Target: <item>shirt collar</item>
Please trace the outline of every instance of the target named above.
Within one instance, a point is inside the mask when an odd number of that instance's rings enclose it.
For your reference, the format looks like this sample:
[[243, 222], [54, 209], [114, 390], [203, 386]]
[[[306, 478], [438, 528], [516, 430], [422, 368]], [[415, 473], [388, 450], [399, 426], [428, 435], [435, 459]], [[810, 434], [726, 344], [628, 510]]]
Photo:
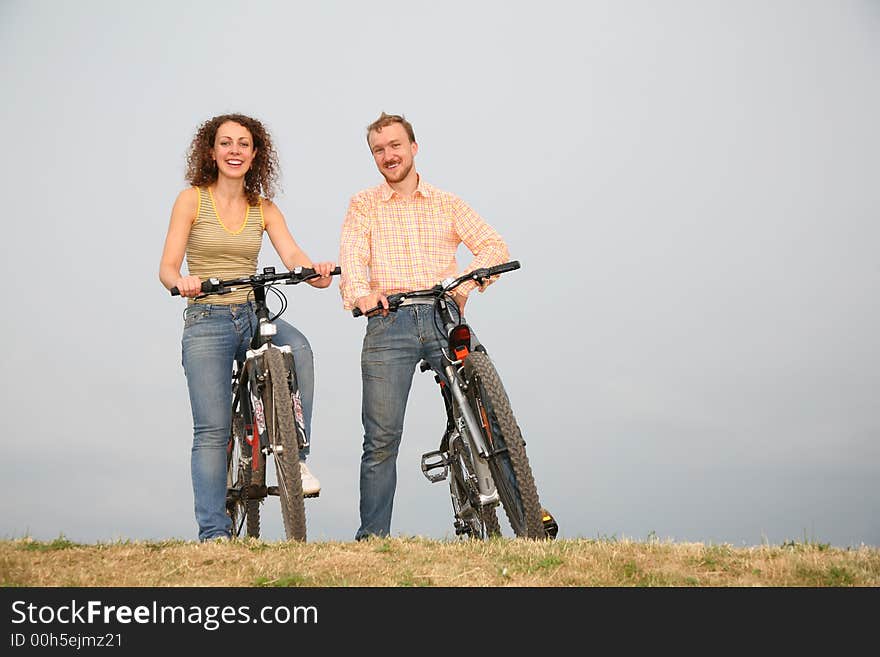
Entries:
[[[413, 195], [420, 195], [426, 198], [431, 196], [433, 192], [433, 187], [422, 179], [419, 174], [417, 187]], [[396, 194], [395, 190], [384, 180], [383, 180], [379, 187], [380, 197], [382, 201], [387, 202]]]

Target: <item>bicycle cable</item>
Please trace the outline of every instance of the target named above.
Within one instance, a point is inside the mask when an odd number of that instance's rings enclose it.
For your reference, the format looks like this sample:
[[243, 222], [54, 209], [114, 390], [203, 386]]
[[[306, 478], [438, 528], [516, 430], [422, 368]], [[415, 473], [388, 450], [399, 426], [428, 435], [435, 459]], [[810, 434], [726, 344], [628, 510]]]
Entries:
[[288, 304], [286, 296], [279, 290], [275, 289], [275, 285], [269, 285], [265, 287], [267, 290], [272, 292], [280, 299], [281, 303], [281, 308], [275, 316], [270, 317], [269, 321], [273, 322], [277, 319], [286, 311]]
[[[433, 309], [432, 316], [435, 330], [441, 344], [441, 351], [446, 359], [453, 361], [456, 359], [451, 358], [445, 346], [447, 336], [444, 335], [444, 328], [441, 322], [440, 311], [440, 302], [443, 297], [449, 297], [446, 300], [447, 303], [456, 303], [454, 299], [450, 293], [444, 290], [441, 296], [437, 296], [433, 303]], [[458, 308], [459, 321], [463, 320], [461, 309], [456, 305], [457, 310]]]

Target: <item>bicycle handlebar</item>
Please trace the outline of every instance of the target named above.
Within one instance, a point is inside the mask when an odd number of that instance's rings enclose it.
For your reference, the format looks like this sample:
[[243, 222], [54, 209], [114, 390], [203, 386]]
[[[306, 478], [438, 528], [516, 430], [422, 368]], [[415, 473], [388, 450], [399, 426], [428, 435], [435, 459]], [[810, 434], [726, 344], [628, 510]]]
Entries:
[[[394, 312], [406, 298], [417, 297], [433, 297], [438, 298], [470, 279], [481, 284], [488, 278], [521, 268], [519, 261], [511, 261], [488, 268], [478, 268], [445, 284], [439, 284], [429, 289], [391, 294], [387, 296], [388, 312]], [[385, 308], [380, 304], [364, 313], [357, 307], [352, 309], [353, 318], [363, 316]]]
[[[286, 284], [296, 284], [310, 280], [319, 276], [314, 268], [304, 267], [297, 267], [290, 271], [279, 273], [275, 273], [274, 267], [265, 267], [262, 274], [256, 274], [252, 276], [234, 279], [223, 280], [212, 278], [201, 282], [201, 291], [203, 295], [218, 294], [226, 294], [241, 286], [247, 286], [251, 287], [269, 285], [282, 281]], [[176, 286], [170, 289], [171, 296], [179, 296], [179, 291]], [[329, 275], [341, 275], [341, 268], [337, 266]]]

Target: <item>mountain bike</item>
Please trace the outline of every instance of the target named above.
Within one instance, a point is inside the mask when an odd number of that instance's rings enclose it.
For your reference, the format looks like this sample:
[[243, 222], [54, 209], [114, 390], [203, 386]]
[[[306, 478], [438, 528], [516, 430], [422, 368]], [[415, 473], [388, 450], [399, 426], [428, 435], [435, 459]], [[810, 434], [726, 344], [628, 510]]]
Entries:
[[[448, 480], [453, 510], [455, 534], [481, 539], [502, 535], [496, 508], [501, 503], [515, 536], [536, 539], [557, 537], [558, 526], [551, 513], [540, 505], [537, 489], [521, 432], [502, 382], [484, 346], [478, 343], [463, 315], [457, 321], [453, 317], [448, 304], [456, 304], [449, 293], [464, 282], [472, 280], [482, 284], [490, 278], [520, 268], [518, 260], [491, 267], [480, 268], [454, 279], [447, 279], [432, 288], [387, 295], [388, 312], [396, 312], [407, 299], [426, 299], [433, 303], [434, 327], [445, 343], [442, 368], [438, 371], [425, 359], [418, 365], [422, 372], [432, 371], [441, 391], [447, 417], [447, 424], [438, 449], [424, 454], [421, 459], [421, 468], [425, 477], [432, 483]], [[379, 305], [363, 313], [357, 307], [351, 312], [355, 318], [381, 311], [383, 306]]]
[[[287, 540], [306, 541], [305, 507], [299, 463], [299, 450], [307, 445], [301, 401], [291, 348], [286, 345], [274, 345], [272, 339], [278, 330], [274, 322], [287, 308], [286, 297], [274, 286], [298, 284], [320, 276], [313, 268], [298, 267], [288, 272], [276, 273], [274, 267], [265, 267], [261, 273], [242, 278], [223, 280], [212, 278], [202, 282], [200, 299], [212, 295], [223, 295], [242, 288], [251, 287], [257, 326], [243, 362], [234, 361], [231, 375], [232, 397], [232, 423], [227, 448], [227, 511], [232, 521], [232, 536], [237, 537], [244, 532], [251, 537], [260, 537], [260, 507], [269, 496], [278, 496]], [[282, 303], [281, 309], [271, 318], [266, 299], [268, 289], [277, 295]], [[276, 485], [267, 485], [266, 466], [270, 457], [274, 467]], [[338, 266], [330, 275], [339, 275], [341, 270]], [[177, 288], [172, 288], [171, 295], [179, 295]]]

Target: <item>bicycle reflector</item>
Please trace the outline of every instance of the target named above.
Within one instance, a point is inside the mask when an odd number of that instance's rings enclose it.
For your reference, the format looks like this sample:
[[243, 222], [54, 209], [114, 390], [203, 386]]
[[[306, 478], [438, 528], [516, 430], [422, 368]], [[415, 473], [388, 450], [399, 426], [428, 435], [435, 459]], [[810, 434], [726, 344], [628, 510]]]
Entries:
[[555, 519], [552, 515], [546, 508], [542, 508], [542, 522], [546, 536], [551, 539], [555, 539], [558, 533], [558, 525]]
[[451, 332], [449, 338], [449, 342], [450, 350], [454, 353], [457, 360], [463, 360], [469, 354], [471, 338], [471, 332], [469, 326], [462, 324], [455, 327]]

